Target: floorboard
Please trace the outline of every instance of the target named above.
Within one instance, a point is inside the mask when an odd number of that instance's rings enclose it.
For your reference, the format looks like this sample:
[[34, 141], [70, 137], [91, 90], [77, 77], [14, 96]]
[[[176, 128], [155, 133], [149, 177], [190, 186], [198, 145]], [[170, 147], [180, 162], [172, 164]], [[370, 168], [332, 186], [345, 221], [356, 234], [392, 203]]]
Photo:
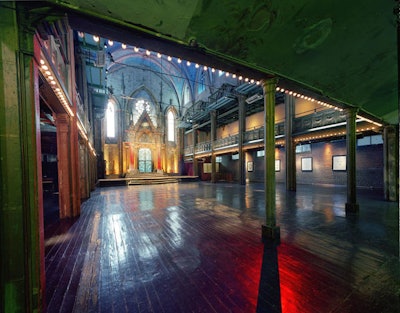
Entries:
[[145, 313], [230, 312], [339, 313], [400, 312], [400, 282], [398, 218], [398, 204], [382, 201], [380, 192], [358, 190], [360, 213], [357, 217], [345, 215], [346, 189], [337, 187], [298, 186], [297, 192], [287, 192], [281, 184], [276, 187], [277, 222], [281, 231], [281, 243], [275, 246], [261, 243], [261, 226], [265, 221], [263, 184], [243, 185], [224, 183], [189, 182], [191, 183], [98, 188], [82, 206], [80, 219], [60, 221], [54, 217], [46, 222], [45, 237], [46, 296], [47, 312], [136, 312]]

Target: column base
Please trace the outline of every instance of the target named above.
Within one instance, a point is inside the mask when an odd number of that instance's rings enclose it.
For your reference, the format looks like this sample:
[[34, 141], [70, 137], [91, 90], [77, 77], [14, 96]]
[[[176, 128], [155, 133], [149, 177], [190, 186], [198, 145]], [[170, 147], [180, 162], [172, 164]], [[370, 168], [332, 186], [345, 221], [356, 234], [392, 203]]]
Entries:
[[265, 243], [270, 243], [279, 244], [280, 242], [280, 227], [274, 226], [272, 226], [262, 225], [262, 242]]
[[346, 214], [357, 214], [359, 211], [359, 204], [355, 203], [347, 203], [346, 202], [345, 207]]

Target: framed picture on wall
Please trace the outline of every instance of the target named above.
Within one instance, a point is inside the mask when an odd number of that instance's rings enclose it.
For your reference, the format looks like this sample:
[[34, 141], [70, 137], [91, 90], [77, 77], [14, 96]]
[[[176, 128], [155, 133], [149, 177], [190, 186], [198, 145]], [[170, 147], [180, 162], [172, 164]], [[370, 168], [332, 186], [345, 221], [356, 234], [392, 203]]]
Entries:
[[302, 158], [301, 159], [301, 170], [304, 172], [311, 172], [313, 170], [312, 157], [304, 157]]
[[254, 168], [254, 164], [253, 161], [248, 161], [247, 164], [247, 171], [249, 172], [253, 172]]
[[279, 172], [281, 169], [281, 161], [280, 159], [276, 159], [275, 162], [275, 172]]
[[346, 155], [336, 155], [332, 156], [332, 170], [335, 171], [345, 171], [347, 170], [346, 161]]

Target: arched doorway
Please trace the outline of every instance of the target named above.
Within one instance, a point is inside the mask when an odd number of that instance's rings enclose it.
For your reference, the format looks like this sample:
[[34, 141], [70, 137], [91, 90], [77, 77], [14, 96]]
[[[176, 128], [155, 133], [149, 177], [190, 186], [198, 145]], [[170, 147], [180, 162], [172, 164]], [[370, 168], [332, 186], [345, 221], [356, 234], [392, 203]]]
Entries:
[[151, 173], [152, 171], [152, 161], [151, 150], [148, 148], [141, 148], [140, 150], [139, 148], [138, 160], [138, 164], [139, 172], [142, 173]]

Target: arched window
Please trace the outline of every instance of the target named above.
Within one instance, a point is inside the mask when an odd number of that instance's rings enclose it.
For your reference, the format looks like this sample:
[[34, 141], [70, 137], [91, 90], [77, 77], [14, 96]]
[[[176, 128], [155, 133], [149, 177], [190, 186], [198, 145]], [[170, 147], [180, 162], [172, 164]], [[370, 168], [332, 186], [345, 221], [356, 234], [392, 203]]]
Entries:
[[167, 115], [167, 119], [168, 135], [168, 141], [174, 142], [175, 140], [175, 118], [174, 113], [170, 110]]
[[114, 138], [115, 136], [115, 108], [114, 104], [110, 101], [108, 103], [106, 114], [106, 134], [108, 138]]

